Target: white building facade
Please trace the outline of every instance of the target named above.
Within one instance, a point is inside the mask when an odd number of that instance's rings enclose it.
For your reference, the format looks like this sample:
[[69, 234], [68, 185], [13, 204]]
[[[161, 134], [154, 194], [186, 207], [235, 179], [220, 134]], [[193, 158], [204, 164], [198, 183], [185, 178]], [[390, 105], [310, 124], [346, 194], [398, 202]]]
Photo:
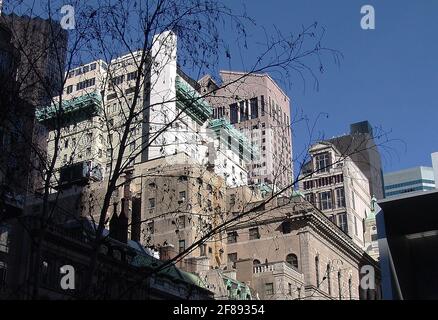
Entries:
[[307, 201], [311, 203], [320, 210], [334, 223], [353, 239], [354, 242], [363, 248], [365, 247], [365, 242], [364, 235], [366, 230], [365, 221], [371, 210], [371, 198], [368, 180], [355, 163], [348, 157], [343, 157], [339, 151], [330, 142], [322, 142], [314, 145], [310, 148], [309, 152], [311, 160], [305, 166], [300, 176], [299, 189], [304, 195]]
[[[53, 155], [56, 142], [58, 142], [58, 155], [55, 166], [57, 183], [70, 179], [73, 172], [61, 168], [76, 166], [76, 170], [92, 170], [101, 172], [100, 176], [110, 175], [120, 155], [120, 150], [123, 145], [121, 166], [127, 166], [142, 162], [183, 152], [190, 156], [197, 163], [214, 167], [215, 172], [226, 179], [230, 186], [246, 185], [248, 176], [246, 164], [253, 149], [243, 135], [224, 121], [219, 122], [212, 119], [213, 109], [192, 85], [189, 78], [177, 67], [177, 38], [172, 32], [166, 32], [155, 36], [150, 58], [145, 58], [140, 50], [114, 59], [108, 64], [101, 60], [92, 62], [67, 72], [67, 80], [61, 109], [56, 103], [40, 110], [36, 117], [49, 129], [48, 150], [49, 157]], [[150, 61], [154, 61], [139, 68], [140, 61]], [[140, 69], [144, 71], [139, 75]]]

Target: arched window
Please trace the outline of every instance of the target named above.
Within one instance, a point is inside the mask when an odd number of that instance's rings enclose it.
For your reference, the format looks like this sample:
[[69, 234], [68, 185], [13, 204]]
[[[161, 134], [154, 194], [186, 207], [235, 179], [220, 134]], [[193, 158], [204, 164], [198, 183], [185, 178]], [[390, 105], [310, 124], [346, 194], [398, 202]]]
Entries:
[[349, 299], [352, 300], [352, 280], [350, 275], [348, 282], [349, 292]]
[[330, 271], [331, 267], [330, 269], [330, 264], [328, 264], [326, 270], [327, 284], [328, 294], [331, 295], [331, 278]]
[[253, 261], [253, 265], [255, 266], [260, 264], [260, 261], [258, 259], [254, 259]]
[[292, 253], [286, 256], [286, 262], [293, 266], [294, 267], [298, 269], [298, 259], [296, 255]]
[[318, 288], [320, 284], [319, 275], [319, 258], [317, 255], [315, 258], [315, 269], [316, 281], [316, 285]]

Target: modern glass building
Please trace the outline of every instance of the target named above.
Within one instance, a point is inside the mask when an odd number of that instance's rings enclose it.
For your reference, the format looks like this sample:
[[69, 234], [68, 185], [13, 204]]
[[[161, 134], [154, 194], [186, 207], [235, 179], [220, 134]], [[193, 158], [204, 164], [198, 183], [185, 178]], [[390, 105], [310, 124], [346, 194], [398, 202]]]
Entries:
[[435, 182], [433, 168], [421, 166], [390, 173], [384, 175], [384, 184], [385, 196], [386, 198], [391, 197], [402, 194], [418, 191], [427, 191], [435, 189]]

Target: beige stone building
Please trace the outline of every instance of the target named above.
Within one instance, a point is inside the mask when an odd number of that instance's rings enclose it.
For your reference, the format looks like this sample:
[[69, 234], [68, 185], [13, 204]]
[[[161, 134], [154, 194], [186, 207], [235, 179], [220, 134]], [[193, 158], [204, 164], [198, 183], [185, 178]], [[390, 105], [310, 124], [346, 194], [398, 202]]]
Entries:
[[[140, 207], [140, 221], [134, 221], [139, 214], [133, 210], [133, 227], [140, 222], [140, 241], [147, 246], [152, 246], [159, 250], [163, 259], [170, 259], [189, 248], [192, 244], [199, 240], [213, 228], [223, 221], [226, 214], [223, 210], [226, 196], [226, 187], [225, 180], [217, 175], [211, 170], [192, 161], [188, 155], [181, 153], [174, 156], [152, 160], [135, 166], [135, 173], [132, 181], [133, 201], [139, 201]], [[226, 262], [226, 250], [223, 233], [217, 233], [213, 237], [209, 237], [204, 243], [196, 247], [177, 264], [187, 270], [191, 270], [196, 260], [206, 258], [211, 267], [223, 267]], [[134, 177], [141, 176], [138, 180]]]
[[[237, 268], [237, 279], [248, 284], [258, 292], [260, 299], [355, 299], [366, 298], [366, 292], [359, 289], [360, 279], [360, 269], [362, 265], [371, 265], [376, 271], [376, 282], [379, 283], [377, 263], [368, 255], [322, 213], [304, 200], [301, 196], [297, 196], [291, 201], [278, 199], [271, 204], [265, 206], [262, 210], [254, 212], [228, 228], [227, 246], [228, 268]], [[380, 289], [378, 284], [376, 291], [371, 294], [375, 298], [380, 297]]]

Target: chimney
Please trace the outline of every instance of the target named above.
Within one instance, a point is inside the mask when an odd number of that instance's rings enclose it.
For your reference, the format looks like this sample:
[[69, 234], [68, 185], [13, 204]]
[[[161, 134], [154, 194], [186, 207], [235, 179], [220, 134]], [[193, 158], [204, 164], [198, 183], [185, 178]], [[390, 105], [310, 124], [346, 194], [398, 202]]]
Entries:
[[141, 196], [137, 197], [133, 197], [132, 199], [131, 228], [131, 239], [134, 241], [140, 242], [141, 234]]
[[127, 199], [123, 198], [122, 199], [122, 211], [119, 217], [118, 228], [119, 226], [119, 236], [118, 240], [124, 243], [127, 243], [128, 237], [129, 214], [129, 203]]
[[174, 246], [171, 244], [168, 244], [161, 246], [159, 249], [160, 260], [165, 261], [169, 260], [175, 257], [176, 256], [176, 252]]
[[117, 214], [117, 203], [113, 203], [113, 214], [110, 221], [109, 234], [111, 238], [116, 239], [118, 238], [119, 228], [119, 220]]

